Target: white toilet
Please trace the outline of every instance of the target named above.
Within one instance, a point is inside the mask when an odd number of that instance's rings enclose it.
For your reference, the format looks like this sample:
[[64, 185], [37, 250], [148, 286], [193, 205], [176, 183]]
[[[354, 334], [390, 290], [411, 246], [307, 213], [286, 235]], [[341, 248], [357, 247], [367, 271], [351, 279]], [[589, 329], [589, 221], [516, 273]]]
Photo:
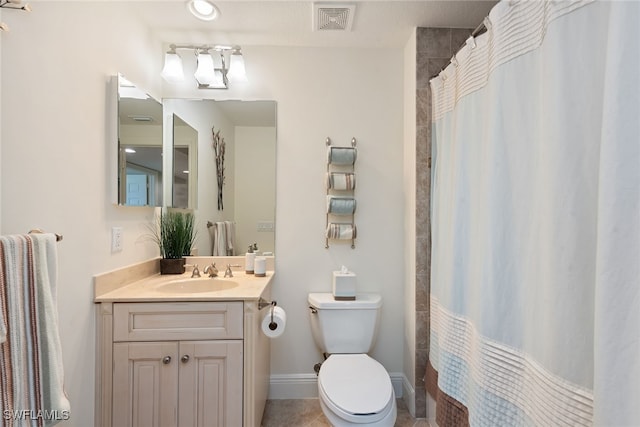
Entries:
[[322, 363], [318, 376], [319, 398], [324, 415], [335, 427], [364, 425], [389, 427], [394, 425], [397, 414], [396, 400], [389, 374], [381, 364], [366, 354], [372, 347], [377, 334], [380, 308], [382, 304], [380, 295], [371, 294], [358, 294], [356, 301], [335, 301], [332, 293], [312, 293], [308, 295], [312, 332], [315, 340], [320, 349], [330, 356]]

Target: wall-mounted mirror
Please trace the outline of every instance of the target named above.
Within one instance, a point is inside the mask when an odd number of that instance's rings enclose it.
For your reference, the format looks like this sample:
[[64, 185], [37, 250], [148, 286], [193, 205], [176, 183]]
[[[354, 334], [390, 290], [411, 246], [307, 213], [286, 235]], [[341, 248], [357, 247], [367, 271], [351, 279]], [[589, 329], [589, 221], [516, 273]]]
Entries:
[[[275, 252], [275, 240], [276, 108], [275, 101], [232, 101], [163, 99], [165, 117], [175, 114], [192, 127], [197, 134], [197, 207], [195, 211], [198, 230], [197, 255], [244, 255], [249, 244], [257, 243], [260, 252]], [[216, 166], [216, 156], [213, 146], [213, 132], [218, 132], [225, 145], [224, 156], [224, 184], [222, 188], [223, 208], [219, 210], [218, 197], [218, 174]]]
[[197, 185], [198, 167], [197, 163], [198, 147], [198, 131], [184, 121], [181, 117], [174, 113], [172, 116], [173, 122], [172, 128], [173, 132], [172, 138], [173, 162], [172, 199], [171, 206], [177, 208], [188, 208], [193, 209], [197, 208]]
[[129, 206], [163, 206], [163, 115], [161, 103], [156, 100], [122, 76], [118, 74], [118, 100], [117, 104], [118, 120], [118, 204]]

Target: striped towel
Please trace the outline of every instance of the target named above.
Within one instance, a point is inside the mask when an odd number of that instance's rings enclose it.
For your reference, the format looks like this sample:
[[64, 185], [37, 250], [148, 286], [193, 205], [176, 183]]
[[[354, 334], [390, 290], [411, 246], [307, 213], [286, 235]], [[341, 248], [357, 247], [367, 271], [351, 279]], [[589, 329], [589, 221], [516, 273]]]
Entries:
[[327, 188], [334, 190], [346, 190], [351, 191], [355, 189], [356, 184], [355, 173], [344, 173], [332, 172], [327, 174]]
[[[68, 418], [70, 406], [64, 388], [62, 357], [58, 326], [56, 282], [57, 278], [57, 258], [56, 237], [52, 234], [0, 236], [0, 322], [5, 333], [4, 340], [0, 345], [0, 414], [4, 417], [8, 416], [7, 425], [18, 426], [49, 426]], [[19, 414], [12, 418], [10, 414]]]
[[330, 239], [355, 239], [357, 235], [356, 226], [352, 224], [340, 223], [329, 223], [326, 232], [326, 237]]

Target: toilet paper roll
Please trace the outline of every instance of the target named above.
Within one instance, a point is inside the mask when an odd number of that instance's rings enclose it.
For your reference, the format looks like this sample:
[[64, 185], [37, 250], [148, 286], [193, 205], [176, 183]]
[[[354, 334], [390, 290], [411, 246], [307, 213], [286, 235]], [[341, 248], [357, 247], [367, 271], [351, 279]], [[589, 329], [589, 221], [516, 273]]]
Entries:
[[[284, 331], [286, 324], [286, 314], [284, 310], [278, 306], [267, 309], [262, 321], [261, 328], [263, 332], [267, 337], [271, 338], [275, 338], [280, 336]], [[273, 311], [273, 317], [272, 314], [272, 309]]]

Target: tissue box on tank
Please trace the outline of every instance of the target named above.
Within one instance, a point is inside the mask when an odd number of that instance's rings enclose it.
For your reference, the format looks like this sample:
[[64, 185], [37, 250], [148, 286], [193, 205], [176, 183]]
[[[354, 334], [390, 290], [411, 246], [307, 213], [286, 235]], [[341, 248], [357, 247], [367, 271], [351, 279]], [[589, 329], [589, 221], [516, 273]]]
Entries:
[[333, 271], [333, 295], [335, 300], [356, 300], [356, 274], [349, 271], [345, 272], [339, 271]]

